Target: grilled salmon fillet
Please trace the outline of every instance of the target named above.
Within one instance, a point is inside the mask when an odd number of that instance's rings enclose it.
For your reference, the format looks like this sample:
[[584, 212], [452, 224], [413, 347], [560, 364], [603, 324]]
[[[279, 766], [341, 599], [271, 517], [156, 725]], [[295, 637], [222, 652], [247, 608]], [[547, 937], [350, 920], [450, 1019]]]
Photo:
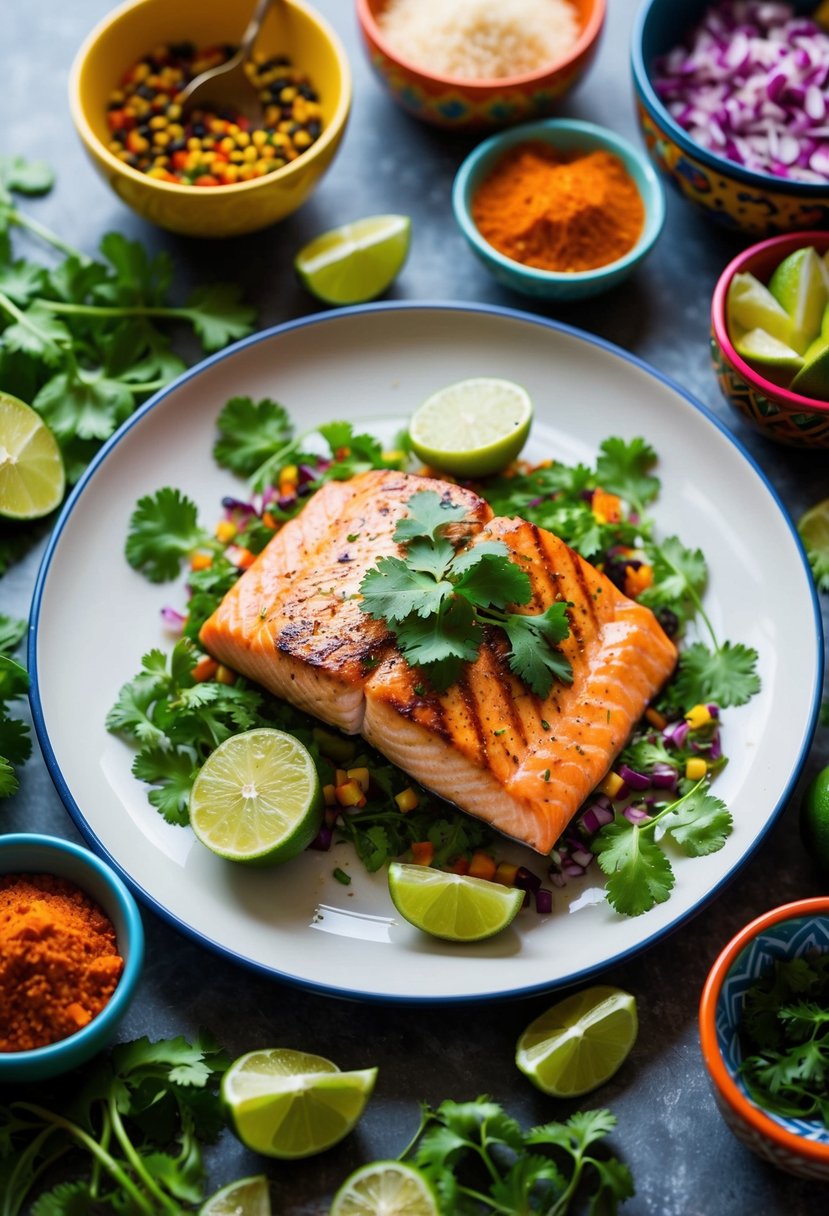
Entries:
[[[211, 655], [293, 704], [348, 733], [358, 733], [425, 787], [541, 853], [548, 853], [589, 793], [605, 776], [644, 709], [674, 669], [677, 651], [649, 610], [621, 594], [610, 581], [553, 534], [519, 519], [494, 518], [487, 503], [469, 490], [441, 481], [381, 469], [321, 488], [298, 517], [284, 525], [202, 628], [201, 641]], [[384, 625], [361, 612], [358, 588], [365, 573], [383, 556], [401, 552], [392, 536], [413, 492], [432, 489], [475, 519], [471, 543], [502, 541], [531, 577], [532, 600], [515, 611], [542, 612], [557, 599], [569, 602], [570, 636], [559, 646], [574, 668], [572, 685], [554, 682], [547, 698], [536, 697], [508, 668], [506, 639], [498, 629], [487, 630], [478, 658], [444, 694], [424, 690], [422, 674], [408, 665]]]

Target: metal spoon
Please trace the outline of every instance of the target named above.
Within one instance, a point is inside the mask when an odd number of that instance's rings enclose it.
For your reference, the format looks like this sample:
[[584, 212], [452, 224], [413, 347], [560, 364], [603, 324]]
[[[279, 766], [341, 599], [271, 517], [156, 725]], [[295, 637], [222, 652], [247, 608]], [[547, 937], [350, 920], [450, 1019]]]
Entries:
[[258, 95], [245, 70], [245, 66], [251, 55], [264, 18], [271, 7], [278, 0], [257, 0], [256, 7], [248, 25], [243, 34], [236, 54], [225, 63], [205, 71], [190, 82], [181, 93], [180, 100], [185, 115], [197, 108], [232, 108], [253, 121], [261, 119], [263, 110]]

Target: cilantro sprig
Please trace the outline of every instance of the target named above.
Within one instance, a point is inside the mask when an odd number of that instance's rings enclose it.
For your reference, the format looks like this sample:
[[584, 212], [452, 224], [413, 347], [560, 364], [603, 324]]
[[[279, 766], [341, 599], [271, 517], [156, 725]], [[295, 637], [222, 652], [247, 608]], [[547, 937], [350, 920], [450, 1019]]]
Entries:
[[806, 957], [776, 961], [768, 972], [753, 982], [745, 993], [739, 1030], [745, 1055], [740, 1070], [752, 1098], [765, 1110], [792, 1118], [817, 1120], [829, 1128], [829, 954], [816, 954]]
[[589, 1211], [613, 1216], [621, 1203], [634, 1195], [633, 1179], [627, 1165], [595, 1148], [616, 1126], [616, 1117], [608, 1110], [579, 1111], [563, 1122], [550, 1122], [525, 1130], [502, 1107], [484, 1095], [471, 1102], [444, 1101], [434, 1110], [422, 1104], [420, 1125], [409, 1148], [402, 1153], [434, 1184], [444, 1210], [458, 1216], [533, 1212], [539, 1216], [567, 1216], [583, 1196], [589, 1197]]
[[[433, 491], [419, 491], [408, 499], [409, 515], [399, 522], [392, 538], [402, 546], [405, 557], [385, 556], [362, 577], [360, 611], [388, 624], [409, 664], [422, 670], [438, 691], [444, 691], [459, 678], [463, 665], [477, 659], [486, 626], [497, 627], [507, 636], [509, 668], [539, 697], [547, 696], [554, 680], [572, 682], [572, 665], [556, 647], [570, 634], [566, 602], [555, 602], [541, 614], [511, 612], [511, 606], [527, 604], [533, 593], [528, 573], [511, 560], [507, 546], [500, 541], [487, 541], [459, 548], [472, 537], [472, 522], [463, 506], [452, 504]], [[445, 534], [451, 525], [457, 530], [455, 540]]]
[[13, 656], [26, 631], [26, 622], [0, 614], [0, 797], [7, 797], [15, 793], [20, 785], [14, 766], [22, 765], [29, 757], [32, 748], [29, 725], [10, 713], [9, 706], [14, 702], [25, 698], [29, 687], [28, 675], [25, 669]]
[[667, 837], [687, 856], [696, 857], [715, 852], [722, 848], [732, 828], [732, 818], [724, 803], [707, 792], [704, 781], [699, 781], [680, 797], [649, 818], [639, 822], [633, 822], [622, 813], [617, 813], [614, 821], [603, 826], [593, 838], [592, 845], [600, 867], [607, 877], [606, 888], [608, 901], [616, 911], [629, 916], [640, 915], [668, 899], [675, 883], [673, 869], [655, 829], [659, 826], [662, 840]]
[[[202, 1146], [216, 1139], [226, 1123], [217, 1087], [229, 1062], [219, 1046], [203, 1032], [192, 1045], [182, 1037], [152, 1042], [145, 1038], [116, 1045], [107, 1055], [97, 1057], [81, 1079], [76, 1073], [67, 1088], [53, 1092], [40, 1085], [18, 1090], [14, 1100], [0, 1107], [0, 1216], [18, 1216], [25, 1211], [60, 1216], [94, 1212], [106, 1216], [129, 1212], [135, 1216], [178, 1216], [196, 1209], [204, 1198], [205, 1171]], [[63, 1181], [39, 1196], [33, 1208], [26, 1205], [57, 1160], [73, 1163], [72, 1181]], [[85, 1176], [76, 1176], [85, 1161]]]

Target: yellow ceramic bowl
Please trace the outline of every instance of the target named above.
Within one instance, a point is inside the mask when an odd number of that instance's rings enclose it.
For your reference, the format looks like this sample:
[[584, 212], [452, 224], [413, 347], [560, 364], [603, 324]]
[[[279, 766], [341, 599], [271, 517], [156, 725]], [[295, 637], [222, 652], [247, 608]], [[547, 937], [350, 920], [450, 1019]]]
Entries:
[[307, 151], [280, 170], [248, 182], [210, 188], [182, 185], [156, 180], [124, 164], [108, 150], [109, 136], [106, 120], [106, 100], [125, 70], [159, 43], [190, 40], [201, 46], [239, 41], [254, 4], [236, 5], [220, 0], [130, 0], [103, 19], [81, 46], [71, 70], [69, 92], [72, 116], [85, 147], [99, 173], [124, 203], [143, 217], [173, 232], [202, 237], [228, 237], [260, 230], [284, 218], [303, 203], [333, 159], [343, 136], [351, 104], [351, 75], [347, 57], [335, 33], [319, 15], [302, 0], [286, 0], [272, 7], [263, 25], [256, 46], [267, 54], [287, 53], [296, 67], [307, 72], [319, 96], [323, 114], [323, 133]]

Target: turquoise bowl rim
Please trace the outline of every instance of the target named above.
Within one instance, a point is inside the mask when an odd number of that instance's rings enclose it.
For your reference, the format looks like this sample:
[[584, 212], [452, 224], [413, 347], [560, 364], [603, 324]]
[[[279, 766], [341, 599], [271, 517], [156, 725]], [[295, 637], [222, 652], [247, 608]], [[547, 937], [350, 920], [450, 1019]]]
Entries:
[[0, 1052], [0, 1083], [35, 1081], [59, 1075], [84, 1063], [107, 1044], [134, 996], [144, 960], [144, 928], [138, 905], [124, 883], [111, 867], [86, 848], [64, 839], [41, 834], [11, 833], [0, 837], [0, 873], [50, 873], [73, 881], [99, 903], [115, 925], [119, 951], [124, 959], [124, 969], [112, 997], [102, 1011], [84, 1027], [66, 1038], [40, 1048], [17, 1052]]
[[[635, 90], [642, 104], [652, 119], [682, 151], [721, 177], [750, 185], [753, 189], [802, 198], [816, 203], [825, 199], [829, 191], [829, 183], [811, 183], [777, 177], [771, 174], [745, 168], [737, 162], [718, 156], [694, 141], [675, 121], [657, 94], [651, 82], [650, 67], [646, 64], [643, 49], [646, 27], [654, 10], [667, 0], [642, 0], [635, 16], [631, 34], [630, 51], [632, 77]], [[675, 42], [680, 42], [688, 28], [676, 22], [676, 0], [668, 0], [677, 30]], [[707, 5], [700, 2], [700, 17]]]
[[[666, 206], [663, 186], [651, 162], [625, 139], [609, 129], [584, 120], [549, 118], [517, 125], [488, 137], [469, 153], [458, 169], [452, 186], [452, 205], [455, 218], [465, 238], [473, 249], [503, 281], [509, 280], [519, 289], [537, 296], [548, 294], [561, 298], [578, 296], [609, 288], [630, 271], [649, 253], [661, 232], [665, 221]], [[518, 144], [541, 141], [563, 149], [608, 150], [618, 156], [635, 182], [645, 206], [645, 223], [639, 240], [626, 255], [604, 266], [582, 272], [554, 272], [527, 266], [500, 253], [480, 233], [471, 216], [471, 202], [474, 192], [487, 173], [504, 154]]]

